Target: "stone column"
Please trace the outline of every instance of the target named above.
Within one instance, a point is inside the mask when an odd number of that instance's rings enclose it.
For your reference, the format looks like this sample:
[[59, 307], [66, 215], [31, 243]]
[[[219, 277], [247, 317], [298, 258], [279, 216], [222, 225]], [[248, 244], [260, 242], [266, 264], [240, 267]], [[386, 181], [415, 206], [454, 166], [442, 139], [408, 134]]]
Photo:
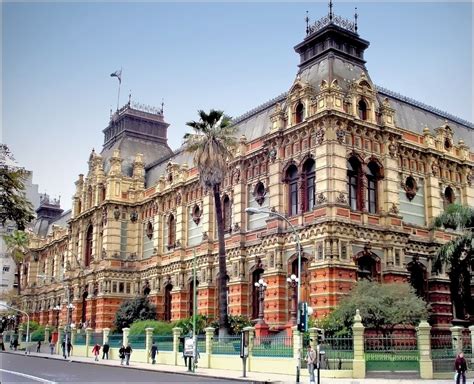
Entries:
[[90, 356], [89, 355], [89, 350], [91, 338], [91, 336], [93, 329], [89, 327], [86, 330], [86, 357]]
[[130, 328], [124, 328], [122, 329], [123, 335], [123, 344], [126, 348], [128, 346], [129, 340], [129, 334]]
[[[471, 342], [471, 349], [473, 345], [474, 347], [474, 325], [472, 325], [468, 328], [470, 332]], [[474, 355], [472, 355], [471, 358], [471, 367], [473, 363], [474, 365]]]
[[421, 321], [419, 325], [416, 330], [417, 332], [418, 345], [418, 349], [420, 354], [420, 359], [419, 363], [420, 369], [420, 379], [433, 379], [433, 365], [431, 357], [430, 333], [431, 327], [426, 321]]
[[149, 352], [150, 351], [153, 340], [153, 328], [150, 327], [145, 329], [146, 335], [145, 345], [147, 362], [148, 363], [150, 359]]
[[242, 329], [244, 330], [242, 331], [248, 331], [249, 333], [248, 357], [247, 362], [246, 371], [250, 372], [252, 367], [253, 349], [253, 342], [255, 335], [255, 329], [252, 327], [246, 327]]
[[453, 349], [457, 355], [459, 353], [462, 351], [462, 332], [463, 328], [459, 326], [454, 326], [450, 328], [452, 339], [452, 343]]
[[211, 366], [211, 360], [213, 343], [213, 339], [215, 331], [215, 328], [211, 327], [207, 327], [206, 329], [205, 327], [206, 343], [206, 354], [205, 359], [201, 359], [204, 368], [210, 368]]
[[103, 344], [109, 343], [109, 340], [110, 328], [104, 328], [103, 331]]
[[296, 326], [294, 326], [293, 328], [292, 326], [293, 340], [293, 356], [296, 367], [300, 369], [300, 377], [301, 375], [301, 366], [303, 343], [303, 335], [298, 331]]
[[48, 326], [45, 327], [44, 339], [44, 343], [49, 343], [50, 329], [50, 327]]
[[353, 348], [354, 352], [353, 369], [353, 378], [365, 378], [366, 372], [366, 364], [364, 356], [364, 327], [361, 321], [362, 320], [358, 308], [356, 314], [354, 318], [353, 333]]
[[178, 327], [176, 327], [172, 329], [173, 333], [173, 347], [174, 361], [174, 365], [178, 365], [179, 342], [179, 339], [182, 332], [182, 328]]

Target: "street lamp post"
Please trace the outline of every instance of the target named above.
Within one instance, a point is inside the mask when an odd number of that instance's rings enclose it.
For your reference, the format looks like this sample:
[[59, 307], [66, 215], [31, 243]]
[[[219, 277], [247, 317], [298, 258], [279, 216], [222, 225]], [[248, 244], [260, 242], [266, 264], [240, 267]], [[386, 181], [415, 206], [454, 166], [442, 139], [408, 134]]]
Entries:
[[59, 305], [57, 305], [53, 307], [53, 310], [56, 314], [56, 326], [58, 329], [59, 325], [59, 314], [61, 310], [61, 306]]
[[294, 274], [291, 275], [291, 276], [287, 278], [287, 280], [289, 287], [292, 291], [292, 308], [290, 314], [290, 321], [292, 325], [296, 325], [297, 315], [297, 290], [299, 278]]
[[15, 311], [19, 312], [23, 314], [27, 317], [27, 326], [26, 339], [26, 343], [25, 354], [29, 353], [29, 344], [30, 340], [29, 325], [30, 322], [28, 313], [21, 310], [17, 308], [1, 303], [0, 304], [0, 305]]
[[262, 279], [259, 279], [259, 281], [254, 283], [256, 288], [257, 286], [259, 305], [259, 311], [257, 324], [263, 324], [265, 323], [264, 318], [264, 300], [265, 292], [267, 287], [267, 283]]
[[[300, 302], [301, 280], [301, 248], [300, 239], [298, 234], [295, 228], [291, 222], [282, 214], [278, 212], [266, 209], [260, 209], [252, 207], [249, 207], [244, 210], [249, 214], [268, 214], [272, 216], [278, 217], [279, 219], [283, 220], [289, 225], [293, 232], [295, 236], [297, 246], [298, 264], [297, 289], [296, 301], [298, 306]], [[301, 352], [302, 354], [301, 347], [298, 353], [297, 371], [296, 374], [296, 382], [300, 383], [301, 358]]]

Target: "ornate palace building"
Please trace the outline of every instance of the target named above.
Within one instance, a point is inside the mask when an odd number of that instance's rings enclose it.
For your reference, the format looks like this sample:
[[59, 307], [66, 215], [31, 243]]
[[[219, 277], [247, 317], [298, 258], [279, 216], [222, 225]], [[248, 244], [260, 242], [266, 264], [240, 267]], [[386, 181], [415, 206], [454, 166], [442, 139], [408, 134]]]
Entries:
[[[301, 239], [302, 263], [301, 274], [302, 298], [313, 307], [318, 318], [329, 312], [359, 278], [387, 282], [412, 282], [418, 294], [433, 305], [432, 323], [441, 328], [450, 327], [453, 316], [447, 274], [431, 274], [432, 259], [439, 245], [454, 236], [454, 232], [429, 229], [434, 217], [453, 201], [474, 206], [473, 167], [474, 124], [374, 85], [365, 65], [364, 52], [370, 44], [357, 33], [357, 24], [331, 13], [307, 28], [306, 38], [294, 48], [300, 59], [295, 80], [287, 92], [233, 120], [239, 128], [239, 145], [222, 189], [227, 261], [229, 313], [255, 318], [259, 315], [255, 282], [263, 277], [268, 285], [265, 295], [265, 321], [272, 329], [284, 328], [293, 312], [292, 293], [286, 277], [298, 272], [296, 237], [286, 222], [267, 214], [247, 215], [244, 210], [249, 207], [272, 210], [286, 215]], [[72, 211], [63, 213], [56, 204], [44, 200], [40, 206], [29, 258], [22, 270], [24, 307], [41, 323], [55, 324], [54, 306], [66, 303], [66, 290], [71, 293], [73, 323], [87, 323], [98, 329], [112, 326], [116, 310], [122, 301], [145, 293], [157, 306], [159, 319], [174, 320], [191, 316], [193, 305], [192, 265], [196, 256], [198, 313], [216, 317], [218, 312], [216, 228], [212, 196], [200, 185], [191, 155], [180, 149], [173, 151], [167, 146], [167, 127], [162, 111], [129, 102], [110, 117], [101, 153], [90, 153], [87, 174], [78, 176]], [[66, 310], [63, 304], [59, 322], [65, 323]], [[456, 308], [457, 317], [468, 309]]]

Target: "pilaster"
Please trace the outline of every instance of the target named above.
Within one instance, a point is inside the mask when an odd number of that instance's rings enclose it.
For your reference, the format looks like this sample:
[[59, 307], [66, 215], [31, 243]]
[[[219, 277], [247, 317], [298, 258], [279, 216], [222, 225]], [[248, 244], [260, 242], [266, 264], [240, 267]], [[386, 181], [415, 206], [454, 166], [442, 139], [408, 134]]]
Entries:
[[205, 340], [206, 346], [206, 353], [205, 357], [202, 361], [203, 361], [204, 368], [210, 368], [211, 366], [211, 362], [210, 364], [212, 354], [213, 340], [215, 332], [215, 328], [211, 327], [207, 327], [206, 329], [205, 327], [206, 342]]
[[[174, 366], [178, 365], [178, 359], [179, 347], [180, 337], [182, 332], [182, 328], [178, 327], [176, 327], [172, 329], [173, 333], [173, 346], [174, 362]], [[209, 350], [207, 348], [207, 344], [206, 345], [206, 349], [209, 354]], [[207, 343], [207, 339], [206, 338], [206, 343]], [[207, 337], [207, 332], [206, 335]]]
[[431, 357], [431, 353], [430, 334], [431, 326], [425, 321], [421, 321], [419, 325], [416, 330], [417, 332], [418, 345], [418, 349], [420, 354], [420, 358], [419, 362], [420, 366], [420, 379], [433, 379], [433, 363]]
[[122, 329], [123, 335], [123, 344], [126, 348], [128, 346], [129, 342], [129, 334], [130, 328], [124, 328]]
[[103, 328], [103, 344], [109, 343], [109, 339], [110, 329], [108, 328]]
[[147, 363], [149, 363], [150, 357], [149, 352], [151, 348], [153, 340], [153, 328], [150, 327], [145, 329], [146, 338], [145, 343], [145, 347], [147, 359]]
[[462, 352], [462, 333], [463, 327], [459, 326], [454, 326], [450, 328], [452, 339], [452, 344], [453, 348], [457, 354], [461, 352]]
[[366, 375], [366, 364], [364, 354], [364, 327], [361, 321], [362, 320], [358, 308], [356, 314], [354, 318], [353, 333], [353, 348], [354, 352], [353, 369], [353, 378], [358, 378], [363, 379]]

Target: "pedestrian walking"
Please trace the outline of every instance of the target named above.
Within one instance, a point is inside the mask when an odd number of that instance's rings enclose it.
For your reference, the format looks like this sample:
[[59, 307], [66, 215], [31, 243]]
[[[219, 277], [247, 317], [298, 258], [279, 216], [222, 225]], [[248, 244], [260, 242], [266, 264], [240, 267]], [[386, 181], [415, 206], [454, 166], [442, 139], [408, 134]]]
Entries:
[[106, 344], [103, 344], [102, 351], [103, 349], [103, 354], [102, 359], [106, 358], [108, 360], [109, 356], [108, 358], [109, 348], [110, 348], [108, 343], [104, 343]]
[[67, 354], [69, 358], [73, 349], [73, 347], [70, 340], [68, 340], [67, 347]]
[[126, 365], [129, 365], [130, 357], [133, 350], [132, 349], [130, 345], [129, 343], [125, 349], [125, 353]]
[[66, 349], [65, 340], [63, 340], [61, 345], [62, 347], [63, 356], [66, 360], [67, 356], [66, 353]]
[[95, 357], [95, 361], [99, 361], [99, 357], [98, 359], [100, 352], [101, 346], [99, 344], [95, 344], [92, 350], [92, 353]]
[[18, 345], [18, 340], [16, 337], [13, 341], [13, 347], [14, 351], [17, 351]]
[[49, 344], [50, 350], [50, 354], [53, 355], [54, 353], [55, 345], [52, 341], [52, 339]]
[[152, 364], [155, 364], [156, 362], [156, 356], [158, 353], [158, 348], [155, 342], [153, 340], [152, 345], [150, 351], [150, 355], [152, 360]]
[[40, 339], [37, 343], [37, 345], [36, 352], [39, 353], [41, 352], [41, 341]]
[[[466, 384], [466, 379], [467, 363], [464, 357], [464, 356], [463, 352], [460, 352], [457, 357], [455, 361], [455, 369], [456, 373], [455, 376], [456, 380], [456, 384]], [[462, 383], [461, 381], [462, 378]]]
[[121, 364], [122, 366], [125, 358], [125, 348], [123, 344], [122, 346], [119, 350], [119, 357], [121, 360]]
[[5, 351], [4, 341], [4, 337], [2, 332], [0, 335], [0, 347], [1, 351]]
[[308, 347], [306, 356], [306, 360], [310, 378], [309, 384], [315, 384], [315, 378], [314, 374], [316, 359], [317, 359], [317, 355], [315, 351], [310, 344]]

